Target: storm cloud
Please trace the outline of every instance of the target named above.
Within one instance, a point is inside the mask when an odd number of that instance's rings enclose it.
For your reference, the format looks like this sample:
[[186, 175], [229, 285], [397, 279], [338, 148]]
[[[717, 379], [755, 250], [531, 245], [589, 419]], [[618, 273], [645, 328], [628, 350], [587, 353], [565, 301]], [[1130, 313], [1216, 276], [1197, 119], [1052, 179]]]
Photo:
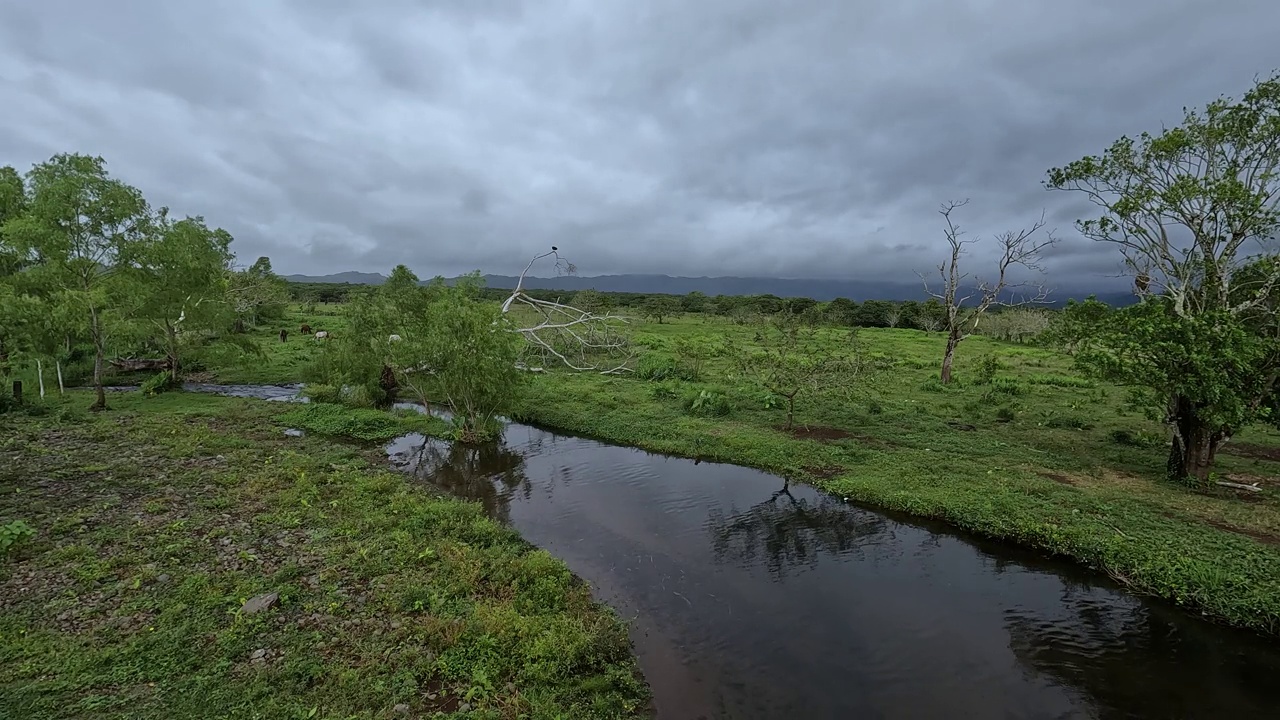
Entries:
[[141, 188], [152, 202], [229, 229], [243, 262], [268, 254], [279, 272], [382, 271], [403, 261], [423, 276], [471, 271], [512, 274], [530, 254], [557, 243], [585, 274], [648, 273], [910, 280], [939, 261], [941, 201], [970, 197], [958, 218], [975, 237], [1031, 223], [1042, 211], [1064, 239], [1047, 265], [1057, 280], [1095, 278], [1116, 270], [1115, 250], [1080, 239], [1070, 225], [1091, 208], [1079, 198], [1041, 188], [1046, 169], [1103, 149], [1116, 137], [1179, 122], [1183, 107], [1239, 93], [1279, 65], [1280, 6], [1270, 0], [1143, 0], [894, 2], [725, 0], [622, 2], [579, 0], [345, 3], [332, 0], [96, 3], [71, 0], [0, 0], [0, 162], [24, 170], [60, 151], [103, 155], [114, 174]]

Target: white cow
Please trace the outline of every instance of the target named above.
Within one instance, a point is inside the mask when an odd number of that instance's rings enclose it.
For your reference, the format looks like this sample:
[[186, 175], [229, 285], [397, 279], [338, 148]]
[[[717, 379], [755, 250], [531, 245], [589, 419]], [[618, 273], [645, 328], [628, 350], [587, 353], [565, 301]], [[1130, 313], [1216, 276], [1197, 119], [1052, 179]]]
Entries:
[[389, 342], [398, 342], [402, 340], [401, 336], [397, 334], [391, 334], [389, 337]]
[[317, 340], [326, 339], [329, 335], [327, 331], [318, 331], [313, 335]]

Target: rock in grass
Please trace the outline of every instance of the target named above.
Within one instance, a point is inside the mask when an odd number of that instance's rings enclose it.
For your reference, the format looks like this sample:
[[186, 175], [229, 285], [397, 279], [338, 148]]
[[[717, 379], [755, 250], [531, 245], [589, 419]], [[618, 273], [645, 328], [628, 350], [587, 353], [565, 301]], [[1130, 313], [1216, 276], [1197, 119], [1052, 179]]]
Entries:
[[278, 601], [279, 597], [277, 592], [273, 592], [255, 596], [247, 600], [242, 606], [241, 613], [245, 615], [251, 615], [268, 609]]

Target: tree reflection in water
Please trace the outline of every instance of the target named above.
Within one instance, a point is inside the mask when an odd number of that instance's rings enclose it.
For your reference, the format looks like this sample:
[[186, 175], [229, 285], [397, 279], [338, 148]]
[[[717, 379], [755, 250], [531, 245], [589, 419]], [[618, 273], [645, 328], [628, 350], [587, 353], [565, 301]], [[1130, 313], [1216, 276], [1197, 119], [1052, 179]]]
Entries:
[[525, 472], [523, 455], [512, 450], [502, 443], [471, 444], [453, 443], [428, 438], [405, 457], [402, 464], [411, 470], [414, 477], [428, 482], [457, 496], [479, 501], [488, 515], [505, 523], [509, 523], [511, 493], [521, 487], [526, 494], [531, 490]]
[[716, 563], [731, 562], [743, 565], [764, 564], [772, 576], [783, 577], [792, 566], [814, 566], [821, 554], [842, 555], [850, 552], [884, 530], [888, 522], [886, 517], [861, 511], [825, 494], [806, 492], [807, 497], [796, 498], [785, 484], [766, 500], [740, 512], [727, 515], [718, 509], [712, 510], [707, 523]]

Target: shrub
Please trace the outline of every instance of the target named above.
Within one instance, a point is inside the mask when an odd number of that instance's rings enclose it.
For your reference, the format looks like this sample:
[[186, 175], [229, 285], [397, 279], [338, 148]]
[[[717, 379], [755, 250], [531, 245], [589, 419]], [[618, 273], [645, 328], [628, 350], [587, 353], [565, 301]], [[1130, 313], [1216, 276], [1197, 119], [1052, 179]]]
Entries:
[[1016, 416], [1015, 412], [1011, 407], [1003, 406], [998, 408], [995, 415], [998, 422], [1005, 423], [1012, 422]]
[[653, 385], [650, 391], [650, 396], [656, 400], [670, 400], [675, 399], [679, 396], [675, 389], [670, 384], [662, 383]]
[[1162, 446], [1165, 441], [1153, 433], [1142, 431], [1132, 431], [1128, 429], [1117, 429], [1109, 432], [1109, 437], [1112, 442], [1121, 445], [1136, 447], [1155, 447]]
[[868, 411], [870, 414], [877, 415], [882, 414], [884, 410], [882, 403], [877, 399], [872, 399], [868, 404]]
[[996, 379], [996, 375], [1000, 368], [1000, 363], [994, 354], [985, 354], [979, 358], [978, 366], [975, 372], [975, 384], [990, 384]]
[[333, 385], [318, 383], [305, 385], [300, 394], [315, 403], [327, 403], [336, 404], [340, 403], [342, 394], [341, 388]]
[[687, 413], [697, 416], [714, 417], [721, 417], [729, 414], [732, 410], [731, 402], [725, 393], [716, 389], [703, 389], [699, 391], [690, 391], [684, 398], [684, 406]]
[[984, 394], [984, 397], [1006, 396], [1019, 396], [1025, 394], [1026, 388], [1019, 383], [1016, 379], [1004, 377], [997, 377], [990, 382], [988, 388]]
[[176, 384], [173, 380], [169, 371], [163, 371], [141, 383], [140, 390], [144, 396], [153, 396], [171, 390]]
[[640, 379], [655, 381], [674, 380], [694, 381], [698, 378], [696, 372], [671, 357], [651, 353], [643, 356], [638, 363], [635, 373]]

